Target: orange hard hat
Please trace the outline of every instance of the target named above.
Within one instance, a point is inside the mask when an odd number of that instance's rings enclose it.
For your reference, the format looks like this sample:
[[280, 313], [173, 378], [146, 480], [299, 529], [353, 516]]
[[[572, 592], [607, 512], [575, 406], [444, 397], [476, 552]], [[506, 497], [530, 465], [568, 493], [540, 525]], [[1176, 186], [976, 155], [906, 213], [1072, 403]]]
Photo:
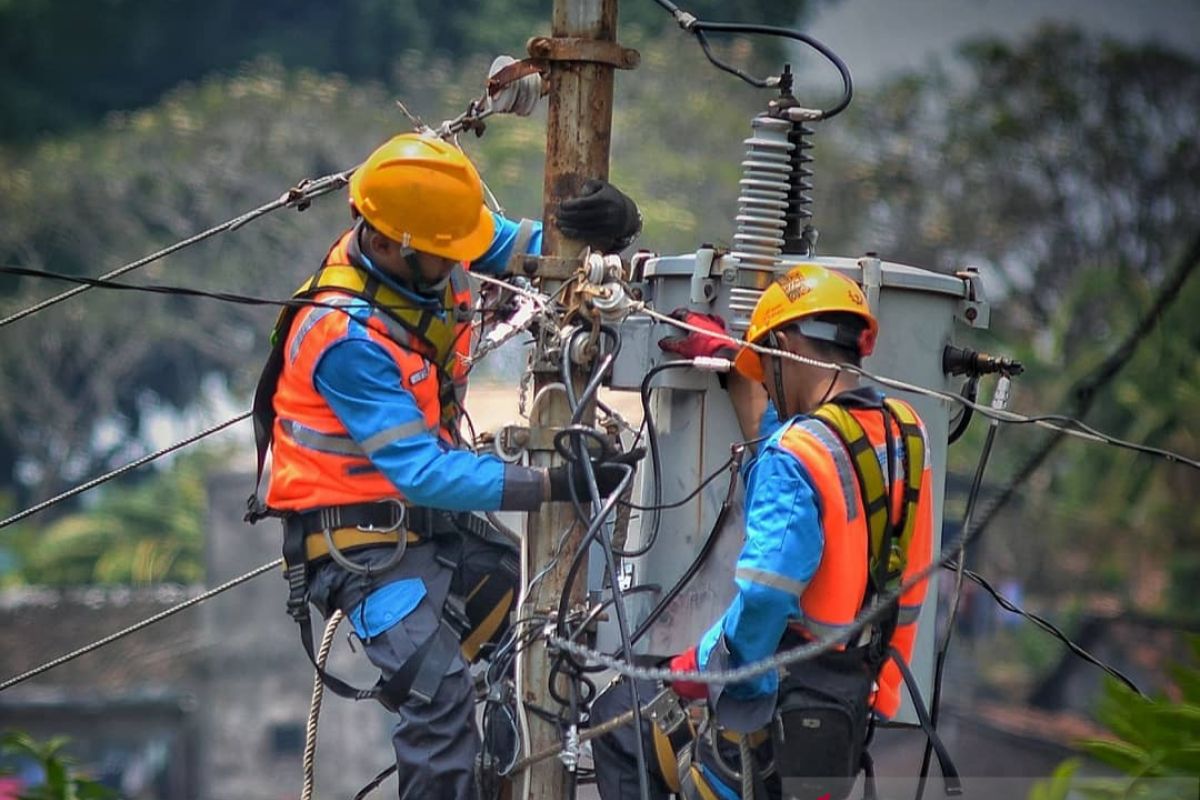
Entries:
[[477, 170], [459, 149], [441, 140], [414, 133], [397, 135], [376, 149], [350, 178], [350, 195], [353, 205], [372, 227], [389, 238], [416, 250], [459, 261], [471, 261], [482, 255], [490, 245], [494, 234], [494, 219], [483, 203], [482, 184]]
[[[746, 342], [756, 344], [771, 331], [806, 318], [824, 314], [847, 313], [861, 317], [867, 324], [856, 342], [860, 355], [865, 357], [873, 351], [878, 325], [867, 304], [862, 291], [858, 285], [845, 276], [814, 263], [804, 263], [793, 268], [776, 279], [761, 295], [751, 315], [745, 338]], [[736, 355], [734, 364], [736, 371], [751, 379], [760, 382], [765, 378], [759, 354], [744, 345]]]

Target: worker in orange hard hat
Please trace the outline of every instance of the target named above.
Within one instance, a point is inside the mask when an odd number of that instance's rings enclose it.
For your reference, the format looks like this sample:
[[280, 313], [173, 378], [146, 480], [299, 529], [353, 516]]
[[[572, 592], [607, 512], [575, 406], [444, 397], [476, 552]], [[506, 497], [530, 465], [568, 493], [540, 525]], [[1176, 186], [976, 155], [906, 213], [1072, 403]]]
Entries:
[[[256, 393], [254, 418], [259, 447], [260, 483], [267, 451], [273, 457], [263, 502], [255, 497], [250, 519], [271, 513], [283, 519], [289, 614], [300, 624], [302, 642], [313, 658], [309, 602], [326, 615], [340, 608], [381, 676], [377, 686], [360, 690], [321, 670], [326, 687], [346, 697], [376, 699], [400, 716], [393, 733], [401, 797], [476, 798], [475, 764], [479, 744], [468, 663], [484, 655], [503, 633], [520, 584], [519, 548], [474, 511], [533, 510], [545, 501], [588, 495], [582, 470], [538, 469], [509, 464], [466, 448], [459, 434], [474, 310], [467, 270], [503, 275], [526, 255], [541, 253], [541, 223], [511, 221], [484, 208], [481, 179], [469, 159], [453, 145], [427, 135], [403, 134], [383, 144], [354, 172], [348, 187], [356, 224], [340, 237], [276, 323], [271, 354]], [[579, 196], [561, 204], [557, 224], [568, 235], [605, 250], [622, 248], [636, 235], [641, 221], [633, 201], [604, 181], [589, 181]], [[596, 481], [602, 494], [611, 493], [642, 455], [635, 452], [596, 456]]]
[[[727, 357], [734, 363], [727, 386], [745, 438], [762, 442], [742, 471], [745, 484], [745, 541], [734, 572], [736, 592], [727, 610], [694, 646], [668, 660], [673, 671], [724, 671], [757, 662], [779, 651], [841, 634], [837, 650], [791, 667], [782, 677], [773, 669], [738, 683], [672, 682], [675, 693], [685, 701], [706, 701], [714, 724], [701, 727], [699, 736], [644, 725], [657, 798], [675, 792], [687, 798], [741, 798], [743, 769], [767, 797], [844, 797], [862, 767], [871, 720], [890, 718], [898, 709], [900, 684], [910, 658], [926, 587], [923, 580], [905, 591], [880, 623], [858, 632], [851, 628], [858, 614], [930, 563], [932, 517], [931, 476], [924, 426], [910, 405], [861, 385], [855, 372], [828, 365], [858, 366], [872, 352], [880, 328], [858, 285], [843, 275], [811, 262], [780, 273], [757, 300], [742, 346], [730, 343], [723, 320], [713, 315], [682, 308], [672, 316], [712, 334], [687, 332], [660, 340], [663, 350], [686, 357]], [[638, 797], [634, 730], [620, 729], [593, 741], [599, 790], [603, 800]], [[627, 708], [629, 692], [612, 687], [596, 698], [590, 711], [593, 725], [618, 716]], [[754, 758], [741, 764], [742, 736]], [[646, 685], [641, 696], [653, 696], [654, 686]]]

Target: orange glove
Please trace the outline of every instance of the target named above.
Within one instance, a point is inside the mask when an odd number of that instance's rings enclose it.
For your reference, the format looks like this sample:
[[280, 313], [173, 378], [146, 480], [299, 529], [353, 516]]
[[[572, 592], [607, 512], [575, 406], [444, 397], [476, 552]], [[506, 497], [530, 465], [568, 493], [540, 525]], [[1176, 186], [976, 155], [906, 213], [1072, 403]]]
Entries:
[[[708, 696], [708, 685], [704, 683], [680, 680], [670, 682], [672, 690], [682, 698], [689, 701], [703, 699]], [[698, 671], [698, 646], [694, 646], [670, 659], [668, 666], [671, 670], [676, 672], [691, 671]]]

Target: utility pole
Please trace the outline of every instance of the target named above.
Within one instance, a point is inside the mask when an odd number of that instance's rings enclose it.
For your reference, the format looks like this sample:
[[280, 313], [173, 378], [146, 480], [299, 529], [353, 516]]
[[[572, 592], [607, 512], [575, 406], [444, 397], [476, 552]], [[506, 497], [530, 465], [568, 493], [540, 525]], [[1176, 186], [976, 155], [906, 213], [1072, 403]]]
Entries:
[[[616, 42], [618, 0], [553, 0], [552, 36], [533, 38], [528, 44], [529, 56], [549, 62], [549, 102], [544, 193], [543, 255], [537, 261], [542, 291], [554, 296], [580, 265], [581, 243], [565, 238], [554, 224], [559, 203], [577, 192], [588, 178], [607, 178], [615, 69], [636, 67], [637, 52], [621, 48]], [[584, 530], [569, 503], [545, 503], [540, 511], [529, 515], [526, 527], [527, 549], [523, 577], [526, 583], [559, 556], [528, 598], [521, 614], [556, 611], [571, 559], [580, 546]], [[564, 392], [548, 391], [531, 412], [530, 448], [534, 465], [547, 466], [561, 461], [553, 451], [553, 435], [569, 423], [571, 415]], [[525, 702], [549, 709], [557, 707], [549, 692], [551, 661], [543, 640], [524, 650], [518, 665], [518, 688]], [[561, 761], [549, 759], [530, 766], [518, 780], [525, 781], [521, 797], [558, 798], [568, 796], [568, 776]], [[533, 753], [562, 740], [557, 725], [527, 713], [527, 748]], [[539, 390], [560, 380], [556, 358], [539, 343], [535, 361], [534, 387]], [[586, 567], [571, 588], [570, 605], [577, 608], [586, 597]], [[583, 382], [581, 370], [572, 370], [577, 397]], [[591, 425], [595, 418], [590, 408], [583, 422]], [[560, 679], [560, 697], [568, 689]]]

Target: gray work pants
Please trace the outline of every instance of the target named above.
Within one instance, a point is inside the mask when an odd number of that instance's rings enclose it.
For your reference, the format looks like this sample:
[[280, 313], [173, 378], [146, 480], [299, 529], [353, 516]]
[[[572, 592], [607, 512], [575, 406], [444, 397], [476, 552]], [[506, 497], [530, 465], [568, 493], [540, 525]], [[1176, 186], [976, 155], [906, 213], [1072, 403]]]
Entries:
[[[399, 799], [449, 798], [475, 800], [478, 796], [474, 770], [479, 739], [474, 720], [474, 696], [466, 663], [457, 651], [431, 703], [411, 698], [402, 705], [392, 738], [398, 770]], [[409, 548], [399, 565], [374, 579], [375, 586], [403, 578], [420, 577], [426, 585], [426, 595], [412, 612], [394, 626], [363, 644], [366, 655], [387, 680], [411, 655], [440, 625], [442, 607], [450, 585], [451, 571], [434, 559], [435, 549], [430, 543]], [[363, 578], [330, 562], [319, 565], [310, 577], [310, 600], [325, 614], [338, 607], [347, 615], [370, 590]], [[354, 553], [354, 562], [380, 564], [388, 558], [390, 547]]]

